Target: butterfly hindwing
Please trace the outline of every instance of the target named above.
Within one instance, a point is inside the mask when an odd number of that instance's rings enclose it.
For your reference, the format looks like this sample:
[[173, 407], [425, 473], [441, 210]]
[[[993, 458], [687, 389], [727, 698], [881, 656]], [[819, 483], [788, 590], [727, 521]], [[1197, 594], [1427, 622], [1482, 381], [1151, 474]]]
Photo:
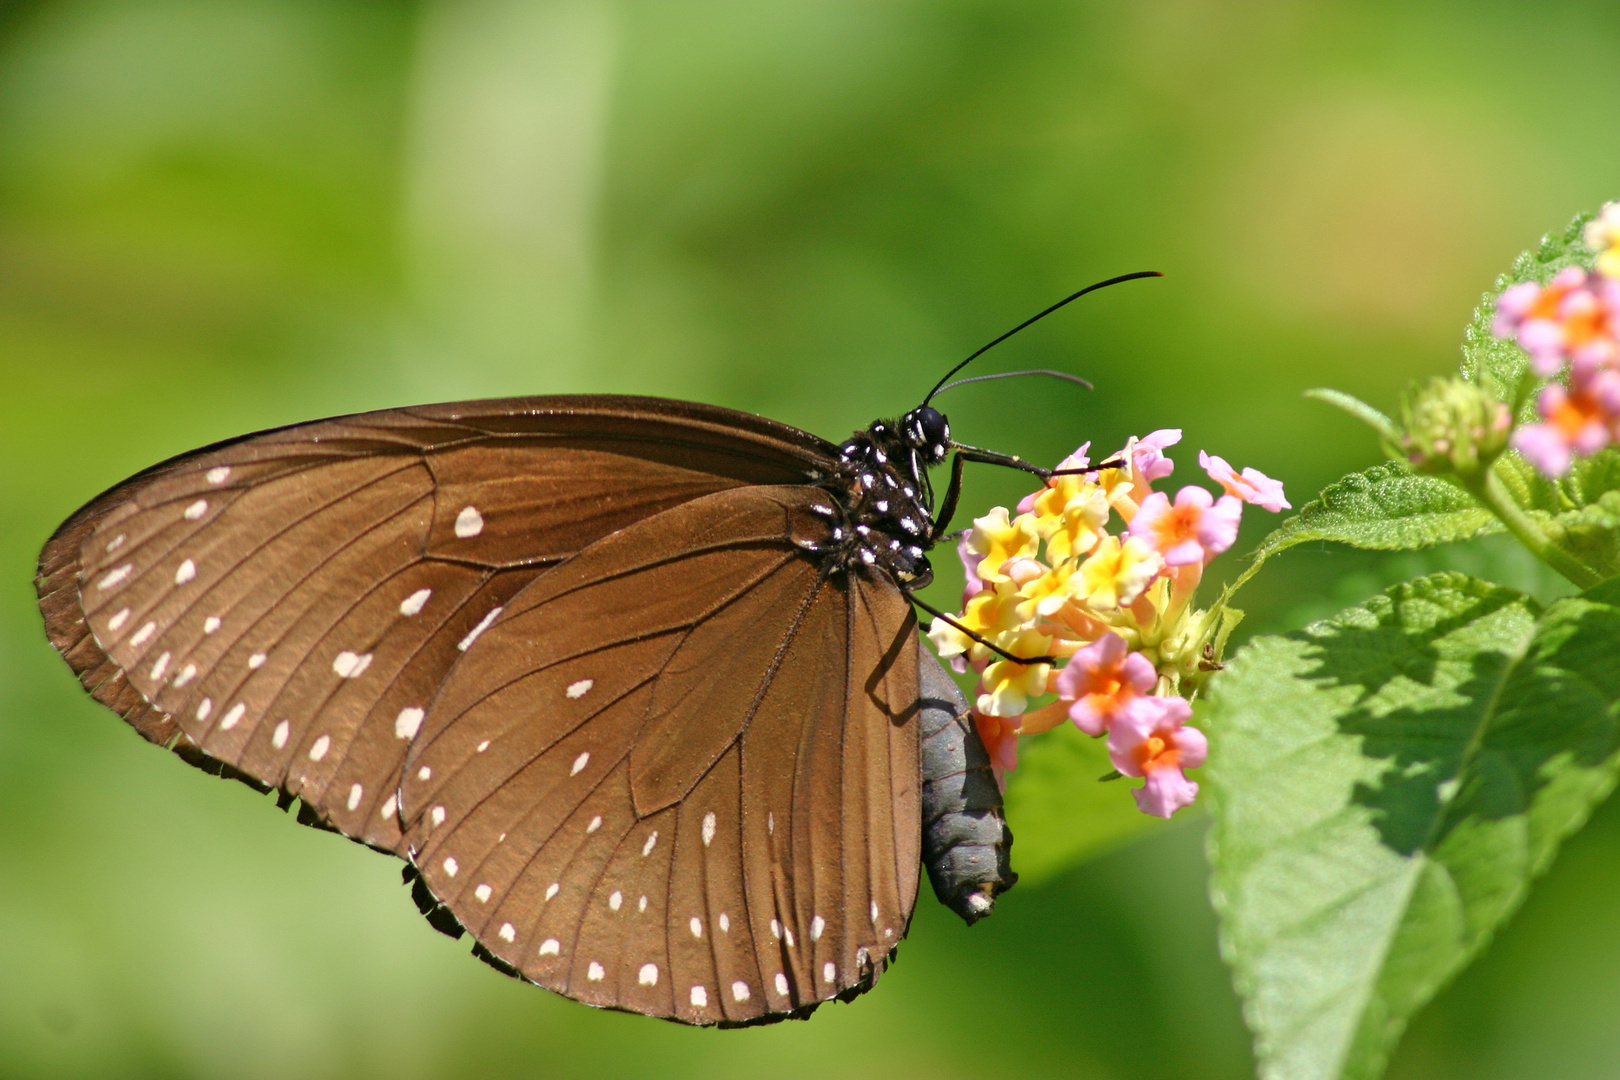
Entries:
[[588, 1003], [699, 1023], [754, 1022], [787, 1016], [871, 985], [907, 925], [918, 879], [917, 841], [895, 836], [919, 832], [917, 725], [907, 722], [917, 697], [916, 635], [908, 604], [889, 582], [827, 573], [803, 548], [827, 538], [826, 493], [798, 486], [737, 488], [686, 503], [594, 543], [514, 596], [451, 673], [411, 751], [400, 793], [409, 847], [432, 894], [501, 962], [535, 982]]

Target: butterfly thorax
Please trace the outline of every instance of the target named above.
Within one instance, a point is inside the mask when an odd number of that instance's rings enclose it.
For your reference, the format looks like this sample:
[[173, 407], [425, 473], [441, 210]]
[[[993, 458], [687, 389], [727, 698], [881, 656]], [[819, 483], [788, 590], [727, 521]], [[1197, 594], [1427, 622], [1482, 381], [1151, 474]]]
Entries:
[[840, 445], [837, 472], [823, 485], [837, 498], [842, 512], [833, 528], [832, 542], [823, 548], [838, 572], [864, 566], [885, 571], [904, 587], [923, 587], [933, 575], [926, 554], [932, 543], [932, 494], [926, 469], [944, 460], [949, 440], [949, 427], [939, 412], [925, 407], [907, 414], [898, 422], [879, 420]]

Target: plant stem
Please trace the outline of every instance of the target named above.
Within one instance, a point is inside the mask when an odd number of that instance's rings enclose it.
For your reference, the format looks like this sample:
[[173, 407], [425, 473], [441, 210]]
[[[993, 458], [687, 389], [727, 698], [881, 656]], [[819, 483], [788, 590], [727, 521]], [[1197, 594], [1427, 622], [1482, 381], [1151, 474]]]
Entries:
[[1577, 559], [1567, 550], [1552, 540], [1532, 518], [1521, 509], [1504, 488], [1492, 468], [1487, 467], [1468, 477], [1458, 476], [1461, 483], [1473, 496], [1500, 519], [1507, 528], [1524, 546], [1545, 563], [1582, 589], [1592, 588], [1603, 580], [1594, 570]]

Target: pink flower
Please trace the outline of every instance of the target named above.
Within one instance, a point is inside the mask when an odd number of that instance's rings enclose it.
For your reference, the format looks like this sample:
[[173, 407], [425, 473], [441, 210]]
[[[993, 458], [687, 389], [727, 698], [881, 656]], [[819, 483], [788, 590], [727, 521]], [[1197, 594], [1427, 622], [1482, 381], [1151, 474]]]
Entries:
[[1139, 653], [1129, 652], [1123, 638], [1110, 632], [1091, 644], [1076, 651], [1057, 677], [1057, 691], [1061, 700], [1070, 701], [1069, 717], [1081, 731], [1096, 737], [1109, 729], [1116, 719], [1126, 713], [1155, 686], [1157, 675], [1154, 665]]
[[1182, 429], [1159, 429], [1136, 441], [1131, 448], [1131, 463], [1141, 481], [1150, 482], [1171, 475], [1175, 463], [1161, 453], [1164, 449], [1179, 442], [1182, 436]]
[[1612, 363], [1620, 358], [1620, 290], [1613, 283], [1577, 267], [1566, 267], [1543, 288], [1532, 282], [1520, 283], [1506, 289], [1499, 298], [1492, 330], [1496, 336], [1517, 342], [1530, 356], [1532, 370], [1541, 378], [1556, 374], [1568, 358], [1589, 364]]
[[1199, 462], [1211, 478], [1221, 485], [1227, 494], [1275, 513], [1292, 505], [1285, 500], [1282, 482], [1269, 478], [1254, 468], [1245, 468], [1239, 476], [1223, 458], [1200, 451]]
[[1545, 422], [1521, 426], [1513, 437], [1513, 445], [1545, 475], [1553, 477], [1561, 476], [1569, 470], [1574, 454], [1592, 454], [1613, 442], [1615, 424], [1620, 420], [1620, 374], [1610, 368], [1597, 372], [1571, 391], [1556, 383], [1545, 386], [1538, 399], [1538, 411]]
[[1007, 718], [989, 715], [975, 711], [973, 715], [976, 728], [991, 760], [992, 770], [999, 787], [1005, 792], [1005, 774], [1017, 766], [1017, 743], [1019, 732], [1018, 717]]
[[1192, 804], [1200, 786], [1186, 777], [1184, 769], [1200, 767], [1207, 758], [1208, 744], [1202, 731], [1184, 726], [1191, 715], [1190, 704], [1181, 697], [1144, 698], [1152, 707], [1135, 709], [1127, 722], [1114, 725], [1109, 735], [1109, 754], [1117, 770], [1125, 776], [1146, 778], [1145, 786], [1132, 792], [1140, 811], [1167, 819], [1178, 809]]
[[1204, 489], [1189, 485], [1178, 492], [1173, 508], [1164, 492], [1154, 492], [1142, 502], [1129, 527], [1130, 536], [1140, 539], [1162, 555], [1167, 566], [1176, 566], [1206, 563], [1235, 542], [1243, 503], [1234, 496], [1224, 495], [1217, 501]]

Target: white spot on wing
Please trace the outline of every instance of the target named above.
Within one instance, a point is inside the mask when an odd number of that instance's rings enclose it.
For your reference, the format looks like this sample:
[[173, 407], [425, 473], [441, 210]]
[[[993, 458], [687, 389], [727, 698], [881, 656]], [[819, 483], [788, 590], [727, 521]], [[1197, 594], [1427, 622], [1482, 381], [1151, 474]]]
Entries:
[[133, 564], [125, 564], [106, 574], [97, 584], [98, 590], [104, 590], [116, 586], [125, 580], [133, 570]]
[[379, 816], [385, 819], [390, 819], [394, 817], [397, 807], [396, 796], [391, 793], [381, 808]]
[[542, 942], [538, 950], [538, 954], [543, 956], [548, 955], [560, 955], [560, 944], [558, 940], [554, 938], [549, 938]]
[[223, 484], [229, 477], [231, 470], [229, 466], [218, 466], [207, 470], [206, 477], [209, 483], [216, 485]]
[[782, 928], [779, 920], [773, 918], [770, 922], [770, 929], [773, 937], [780, 940], [782, 936]]
[[149, 621], [140, 628], [129, 640], [130, 646], [139, 648], [156, 633], [157, 624], [153, 621]]
[[245, 713], [246, 707], [244, 703], [238, 702], [227, 711], [220, 721], [220, 730], [229, 730], [237, 724]]
[[424, 781], [429, 780], [432, 774], [429, 766], [423, 765], [418, 771], [418, 779]]
[[774, 813], [769, 811], [767, 816], [768, 834], [774, 834]]
[[477, 624], [469, 632], [457, 645], [458, 650], [465, 652], [473, 643], [492, 623], [499, 615], [504, 608], [498, 606], [493, 609]]
[[609, 897], [608, 904], [611, 910], [617, 911], [621, 908], [623, 901], [622, 892], [615, 890]]
[[441, 825], [444, 821], [446, 817], [446, 811], [444, 805], [435, 805], [430, 814], [431, 823], [435, 827]]
[[795, 945], [795, 941], [792, 929], [789, 927], [784, 927], [784, 939], [788, 948], [793, 948]]
[[481, 753], [487, 750], [490, 744], [490, 740], [481, 740], [475, 749], [477, 753]]
[[432, 589], [424, 588], [416, 591], [400, 603], [399, 610], [402, 615], [413, 616], [420, 613], [431, 595]]
[[196, 719], [200, 720], [206, 720], [212, 709], [212, 703], [211, 698], [205, 697], [199, 704], [195, 713]]
[[586, 828], [587, 833], [593, 833], [600, 828], [603, 818], [599, 815], [595, 815]]
[[785, 996], [788, 992], [788, 983], [784, 973], [775, 973], [774, 980], [774, 984], [777, 994]]
[[353, 811], [357, 809], [361, 801], [363, 794], [363, 788], [361, 784], [356, 783], [351, 786], [346, 805], [348, 810]]
[[644, 894], [639, 898], [638, 905], [638, 912], [645, 912], [648, 904], [648, 899]]
[[204, 621], [203, 628], [205, 634], [212, 634], [221, 628], [221, 619], [216, 616], [208, 616]]
[[177, 688], [181, 688], [188, 684], [195, 676], [198, 670], [195, 664], [188, 663], [179, 673], [174, 681], [173, 685]]
[[824, 964], [823, 973], [824, 982], [829, 983], [835, 982], [836, 976], [836, 969], [834, 963], [830, 961]]
[[702, 934], [702, 925], [701, 921], [697, 916], [692, 916], [689, 922], [689, 928], [694, 938], [701, 938]]
[[647, 857], [655, 847], [658, 837], [658, 833], [656, 830], [650, 833], [644, 844], [642, 851], [643, 857]]
[[105, 549], [106, 553], [110, 554], [118, 548], [125, 542], [126, 534], [119, 534], [105, 545]]
[[591, 689], [594, 684], [594, 680], [590, 679], [583, 679], [570, 684], [565, 691], [567, 697], [571, 699], [577, 699], [581, 697]]
[[515, 929], [512, 923], [503, 923], [498, 932], [500, 938], [510, 943], [515, 941]]
[[879, 909], [876, 901], [874, 899], [870, 904], [870, 917], [873, 924], [875, 925], [879, 917]]
[[706, 988], [701, 985], [695, 985], [691, 988], [690, 995], [691, 1004], [695, 1007], [702, 1008], [706, 1007], [708, 1002]]
[[646, 963], [639, 968], [638, 977], [638, 981], [641, 986], [656, 986], [658, 979], [658, 969], [655, 963]]
[[571, 768], [570, 775], [576, 775], [586, 767], [589, 761], [590, 753], [587, 751], [579, 754], [576, 758]]
[[716, 832], [716, 817], [713, 811], [705, 813], [702, 823], [702, 836], [703, 842], [706, 847], [712, 843]]
[[825, 928], [825, 920], [818, 914], [813, 917], [810, 932], [810, 938], [812, 942], [819, 941]]
[[279, 749], [284, 748], [288, 740], [290, 732], [290, 720], [284, 719], [276, 724], [272, 736], [272, 744], [274, 748]]
[[454, 857], [446, 857], [442, 864], [445, 872], [448, 876], [453, 877], [458, 873], [459, 867], [457, 862]]
[[481, 883], [474, 890], [476, 898], [481, 902], [488, 902], [492, 894], [492, 887], [486, 883]]
[[560, 888], [559, 883], [553, 882], [548, 887], [545, 894], [545, 900], [548, 901], [556, 896]]
[[128, 619], [130, 614], [130, 609], [126, 607], [122, 609], [112, 616], [107, 622], [107, 629], [111, 632], [117, 633]]
[[310, 761], [318, 761], [322, 760], [330, 748], [331, 740], [328, 735], [322, 734], [313, 743], [308, 753]]
[[334, 672], [343, 678], [349, 679], [358, 678], [368, 667], [372, 659], [372, 653], [363, 653], [359, 654], [349, 651], [340, 651], [334, 659], [332, 665]]
[[256, 670], [262, 667], [267, 660], [267, 654], [263, 653], [255, 653], [250, 655], [247, 662], [247, 666], [252, 670]]
[[199, 520], [206, 514], [208, 507], [208, 503], [206, 499], [198, 499], [189, 505], [184, 512], [185, 519], [193, 521]]
[[750, 996], [749, 986], [743, 981], [739, 980], [732, 983], [731, 990], [735, 1001], [740, 1002], [748, 1000]]
[[161, 681], [167, 669], [171, 656], [171, 652], [165, 651], [159, 657], [152, 667], [150, 676], [153, 681]]
[[605, 971], [602, 965], [596, 961], [591, 961], [588, 967], [587, 976], [590, 981], [601, 981], [605, 975]]
[[394, 727], [396, 737], [403, 739], [410, 739], [415, 737], [425, 716], [423, 708], [409, 707], [401, 710], [396, 719]]
[[193, 559], [187, 558], [178, 567], [175, 574], [174, 580], [177, 585], [185, 584], [195, 579], [197, 572]]
[[471, 538], [480, 534], [484, 525], [483, 519], [476, 507], [470, 505], [463, 508], [458, 514], [454, 524], [455, 535], [459, 538]]
[[729, 932], [729, 917], [727, 913], [721, 912], [718, 919], [719, 926], [722, 932]]

